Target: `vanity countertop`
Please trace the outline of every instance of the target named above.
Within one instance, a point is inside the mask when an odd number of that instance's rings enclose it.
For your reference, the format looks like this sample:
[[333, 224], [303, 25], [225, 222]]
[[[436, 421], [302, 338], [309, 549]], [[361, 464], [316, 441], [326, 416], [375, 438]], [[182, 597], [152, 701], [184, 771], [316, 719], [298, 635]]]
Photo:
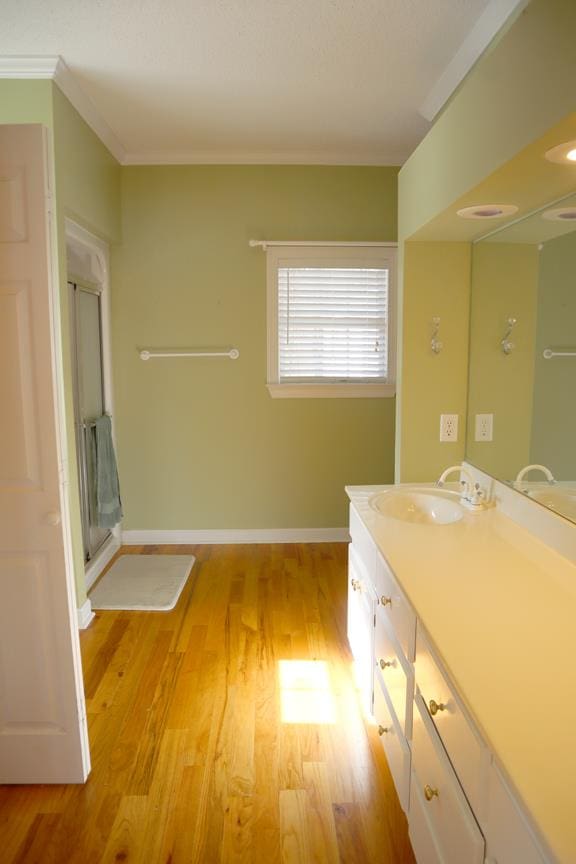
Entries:
[[554, 854], [563, 862], [576, 862], [575, 780], [576, 776], [576, 566], [495, 508], [466, 513], [459, 522], [443, 525], [412, 524], [378, 514], [369, 507], [368, 498], [389, 486], [346, 487], [347, 493], [425, 627], [461, 695]]

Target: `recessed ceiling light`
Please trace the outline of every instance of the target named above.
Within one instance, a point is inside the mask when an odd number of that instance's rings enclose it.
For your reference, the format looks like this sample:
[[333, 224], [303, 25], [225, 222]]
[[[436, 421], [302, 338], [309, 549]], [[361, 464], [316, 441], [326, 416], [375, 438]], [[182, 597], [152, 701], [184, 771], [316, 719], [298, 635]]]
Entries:
[[576, 140], [572, 140], [556, 146], [552, 148], [545, 153], [545, 158], [550, 161], [555, 163], [564, 164], [576, 163]]
[[542, 213], [542, 218], [551, 221], [576, 221], [576, 207], [568, 207], [564, 208], [557, 208], [548, 210]]
[[517, 212], [519, 208], [515, 205], [503, 204], [484, 204], [480, 205], [475, 205], [457, 210], [457, 215], [466, 219], [496, 219], [511, 215]]

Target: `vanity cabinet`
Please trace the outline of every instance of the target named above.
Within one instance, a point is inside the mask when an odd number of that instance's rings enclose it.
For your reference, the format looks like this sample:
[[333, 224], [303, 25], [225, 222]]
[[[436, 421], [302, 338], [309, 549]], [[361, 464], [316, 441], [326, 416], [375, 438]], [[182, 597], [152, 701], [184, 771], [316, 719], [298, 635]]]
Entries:
[[418, 864], [549, 864], [553, 859], [546, 857], [527, 818], [498, 767], [497, 762], [466, 709], [456, 687], [441, 662], [432, 643], [400, 585], [354, 505], [350, 509], [350, 532], [348, 594], [348, 635], [365, 710], [374, 718], [401, 805], [408, 816], [410, 838]]
[[408, 813], [410, 778], [410, 750], [408, 742], [411, 734], [414, 687], [414, 673], [413, 664], [416, 634], [416, 617], [358, 513], [352, 506], [350, 516], [350, 530], [352, 541], [349, 548], [348, 608], [348, 637], [355, 663], [356, 678], [367, 713], [375, 718], [381, 740], [403, 809]]

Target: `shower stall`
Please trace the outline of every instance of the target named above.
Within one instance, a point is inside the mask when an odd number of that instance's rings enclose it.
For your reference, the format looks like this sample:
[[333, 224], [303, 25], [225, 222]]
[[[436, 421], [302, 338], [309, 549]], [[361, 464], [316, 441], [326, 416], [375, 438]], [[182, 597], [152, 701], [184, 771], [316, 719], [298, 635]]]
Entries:
[[85, 562], [89, 563], [112, 533], [106, 528], [100, 528], [97, 523], [96, 482], [94, 458], [95, 448], [95, 422], [106, 410], [103, 357], [102, 298], [101, 286], [71, 276], [68, 284], [71, 310], [73, 378], [76, 438], [84, 554]]

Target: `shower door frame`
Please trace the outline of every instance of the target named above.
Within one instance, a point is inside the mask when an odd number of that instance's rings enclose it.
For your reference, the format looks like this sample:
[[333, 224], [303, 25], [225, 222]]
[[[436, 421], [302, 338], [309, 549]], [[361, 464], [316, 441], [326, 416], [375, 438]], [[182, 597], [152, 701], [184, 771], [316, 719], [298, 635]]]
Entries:
[[[67, 282], [75, 284], [81, 283], [81, 289], [89, 288], [100, 295], [100, 326], [103, 408], [112, 418], [112, 433], [115, 438], [114, 408], [113, 403], [109, 280], [109, 251], [108, 244], [70, 219], [65, 218], [65, 227], [67, 251], [71, 249], [88, 258], [93, 275], [88, 279], [81, 278], [68, 266]], [[89, 560], [85, 560], [86, 591], [90, 588], [120, 545], [121, 530], [118, 524], [111, 531]], [[85, 449], [85, 431], [81, 427], [82, 419], [79, 415], [78, 383], [74, 379], [74, 414], [76, 434], [76, 447]], [[75, 317], [71, 314], [71, 321], [73, 377], [77, 376], [76, 349], [76, 339], [77, 329]], [[84, 545], [86, 549], [84, 519], [82, 529]], [[85, 478], [79, 476], [79, 483], [85, 484]], [[75, 311], [75, 305], [70, 304], [71, 313]], [[80, 459], [76, 460], [80, 472]], [[80, 506], [83, 506], [81, 497]]]
[[83, 390], [80, 378], [79, 313], [79, 292], [89, 293], [98, 299], [98, 320], [100, 355], [99, 360], [101, 375], [101, 400], [103, 411], [106, 411], [105, 387], [104, 383], [102, 305], [102, 286], [92, 286], [74, 276], [70, 276], [68, 282], [71, 306], [71, 320], [73, 335], [72, 343], [73, 365], [72, 371], [74, 395], [74, 407], [80, 503], [85, 565], [89, 565], [112, 534], [109, 528], [98, 544], [94, 545], [91, 538], [90, 505], [91, 492], [88, 474], [88, 457], [87, 436], [93, 434], [90, 422], [84, 417], [81, 409], [83, 398]]

